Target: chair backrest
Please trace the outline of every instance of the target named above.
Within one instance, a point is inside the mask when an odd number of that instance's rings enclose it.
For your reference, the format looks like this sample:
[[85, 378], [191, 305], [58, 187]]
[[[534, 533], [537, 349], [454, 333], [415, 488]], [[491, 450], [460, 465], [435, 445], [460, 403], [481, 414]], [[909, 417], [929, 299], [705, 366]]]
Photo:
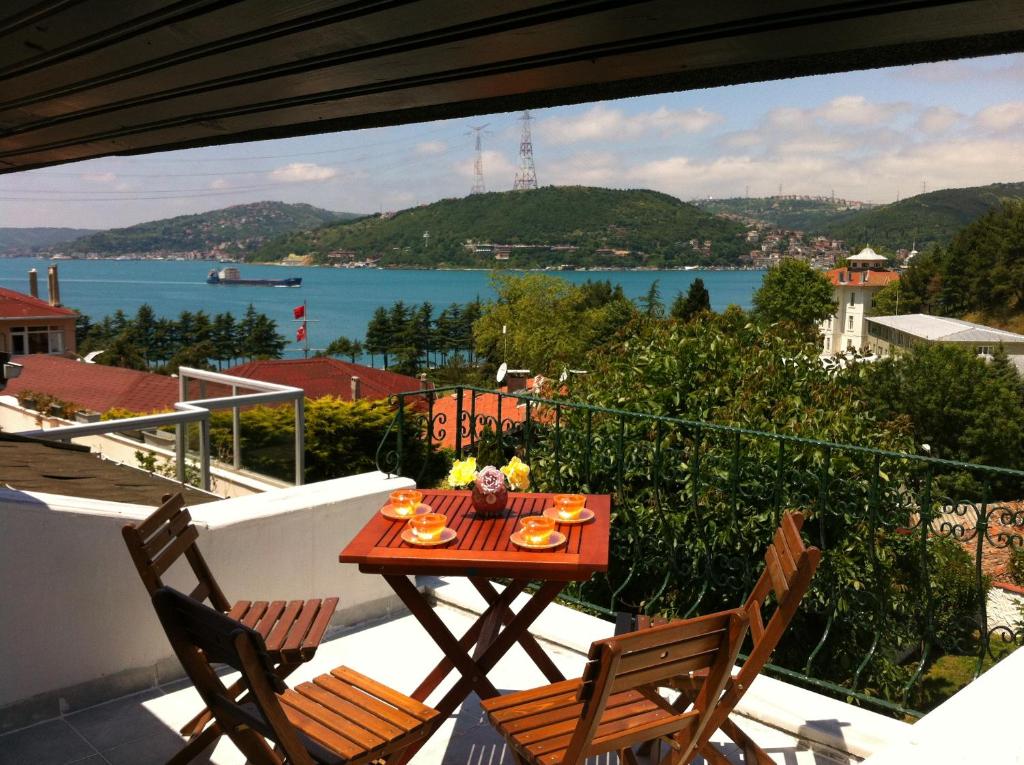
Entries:
[[[805, 546], [800, 533], [804, 519], [802, 513], [791, 511], [785, 513], [765, 554], [765, 568], [754, 587], [744, 606], [749, 618], [752, 649], [737, 678], [740, 692], [745, 689], [768, 661], [793, 617], [822, 558], [819, 548]], [[769, 594], [774, 594], [775, 608], [767, 623], [764, 619], [765, 604]]]
[[[287, 687], [275, 671], [259, 633], [224, 614], [172, 588], [164, 586], [154, 590], [152, 601], [158, 617], [179, 660], [203, 700], [225, 732], [252, 762], [277, 764], [283, 761], [262, 742], [263, 737], [273, 740], [288, 757], [288, 762], [300, 765], [315, 765], [299, 735], [286, 716], [276, 694], [285, 692]], [[240, 672], [249, 695], [240, 701], [222, 682], [210, 663], [225, 664]]]
[[137, 570], [147, 590], [151, 596], [164, 584], [162, 577], [175, 562], [184, 556], [199, 582], [189, 595], [199, 601], [208, 600], [213, 607], [225, 613], [230, 610], [230, 604], [214, 578], [197, 545], [198, 532], [184, 503], [184, 496], [180, 492], [173, 495], [164, 495], [162, 504], [148, 517], [137, 525], [127, 525], [122, 528], [122, 534]]
[[[592, 643], [578, 698], [583, 704], [580, 721], [571, 738], [562, 765], [576, 765], [589, 756], [666, 735], [677, 735], [681, 749], [672, 755], [676, 762], [689, 762], [697, 748], [705, 743], [713, 730], [708, 725], [745, 637], [748, 625], [746, 611], [740, 608], [667, 624]], [[662, 707], [666, 713], [643, 720], [634, 720], [610, 740], [605, 734], [596, 744], [594, 738], [610, 696], [625, 691], [635, 691]], [[657, 692], [658, 687], [702, 670], [708, 673], [700, 691], [689, 710], [677, 713]]]

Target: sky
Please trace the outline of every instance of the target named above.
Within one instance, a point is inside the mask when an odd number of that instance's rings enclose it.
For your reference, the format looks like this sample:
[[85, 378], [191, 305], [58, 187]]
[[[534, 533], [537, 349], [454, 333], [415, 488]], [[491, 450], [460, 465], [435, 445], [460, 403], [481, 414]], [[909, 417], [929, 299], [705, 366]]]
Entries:
[[[685, 199], [786, 194], [834, 195], [844, 199], [883, 203], [937, 189], [1024, 180], [1024, 53], [724, 87], [534, 110], [531, 126], [539, 185], [590, 185], [620, 188], [651, 188]], [[268, 199], [307, 203], [337, 211], [364, 213], [395, 210], [467, 194], [473, 183], [473, 126], [487, 125], [483, 137], [484, 182], [488, 191], [510, 190], [516, 171], [521, 123], [519, 112], [470, 118], [119, 158], [111, 157], [0, 176], [0, 227], [58, 226], [108, 228]]]

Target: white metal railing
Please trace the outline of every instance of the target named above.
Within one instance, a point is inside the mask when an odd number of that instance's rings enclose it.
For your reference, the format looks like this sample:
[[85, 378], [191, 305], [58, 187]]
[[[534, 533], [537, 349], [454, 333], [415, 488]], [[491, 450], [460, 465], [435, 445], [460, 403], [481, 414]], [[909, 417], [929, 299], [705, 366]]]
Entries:
[[[302, 485], [304, 472], [304, 389], [186, 367], [180, 367], [179, 372], [179, 399], [172, 412], [22, 432], [20, 435], [49, 440], [67, 441], [79, 437], [101, 435], [149, 427], [175, 425], [175, 454], [177, 479], [185, 482], [187, 427], [196, 421], [200, 427], [199, 454], [202, 488], [210, 491], [210, 411], [222, 409], [232, 409], [233, 466], [237, 469], [241, 467], [240, 431], [240, 407], [292, 401], [294, 408], [295, 438], [295, 485]], [[206, 398], [206, 383], [216, 383], [231, 387], [231, 396]], [[187, 400], [190, 380], [199, 381], [199, 399]], [[238, 395], [239, 389], [254, 390], [260, 392]]]

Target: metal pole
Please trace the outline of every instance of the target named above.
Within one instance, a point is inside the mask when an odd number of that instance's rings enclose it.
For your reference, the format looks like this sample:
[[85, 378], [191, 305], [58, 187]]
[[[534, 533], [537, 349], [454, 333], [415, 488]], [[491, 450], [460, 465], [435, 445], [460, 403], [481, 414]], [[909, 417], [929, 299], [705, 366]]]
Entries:
[[[232, 408], [232, 424], [233, 438], [232, 442], [233, 450], [233, 466], [236, 470], [241, 468], [240, 433], [240, 411], [237, 405]], [[237, 396], [238, 390], [237, 386], [233, 385], [231, 389], [233, 397]]]
[[304, 428], [305, 424], [304, 411], [304, 397], [300, 396], [294, 401], [295, 413], [295, 486], [303, 485], [304, 481]]
[[208, 411], [205, 416], [200, 422], [200, 458], [201, 480], [202, 488], [206, 491], [211, 491], [210, 456], [210, 417]]
[[[186, 423], [179, 423], [175, 425], [175, 448], [176, 476], [179, 483], [184, 483], [185, 479], [185, 463], [187, 444], [187, 437], [189, 425]], [[187, 400], [187, 377], [179, 372], [179, 402], [183, 402]]]

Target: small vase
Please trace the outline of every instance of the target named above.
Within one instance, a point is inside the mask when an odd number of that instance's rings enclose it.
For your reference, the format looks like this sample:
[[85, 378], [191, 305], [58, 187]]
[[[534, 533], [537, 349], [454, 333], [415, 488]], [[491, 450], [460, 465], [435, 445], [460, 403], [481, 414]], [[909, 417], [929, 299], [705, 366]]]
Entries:
[[485, 492], [480, 489], [474, 484], [472, 488], [472, 497], [473, 505], [477, 513], [481, 515], [499, 515], [505, 510], [508, 498], [508, 489], [504, 487], [494, 492]]

